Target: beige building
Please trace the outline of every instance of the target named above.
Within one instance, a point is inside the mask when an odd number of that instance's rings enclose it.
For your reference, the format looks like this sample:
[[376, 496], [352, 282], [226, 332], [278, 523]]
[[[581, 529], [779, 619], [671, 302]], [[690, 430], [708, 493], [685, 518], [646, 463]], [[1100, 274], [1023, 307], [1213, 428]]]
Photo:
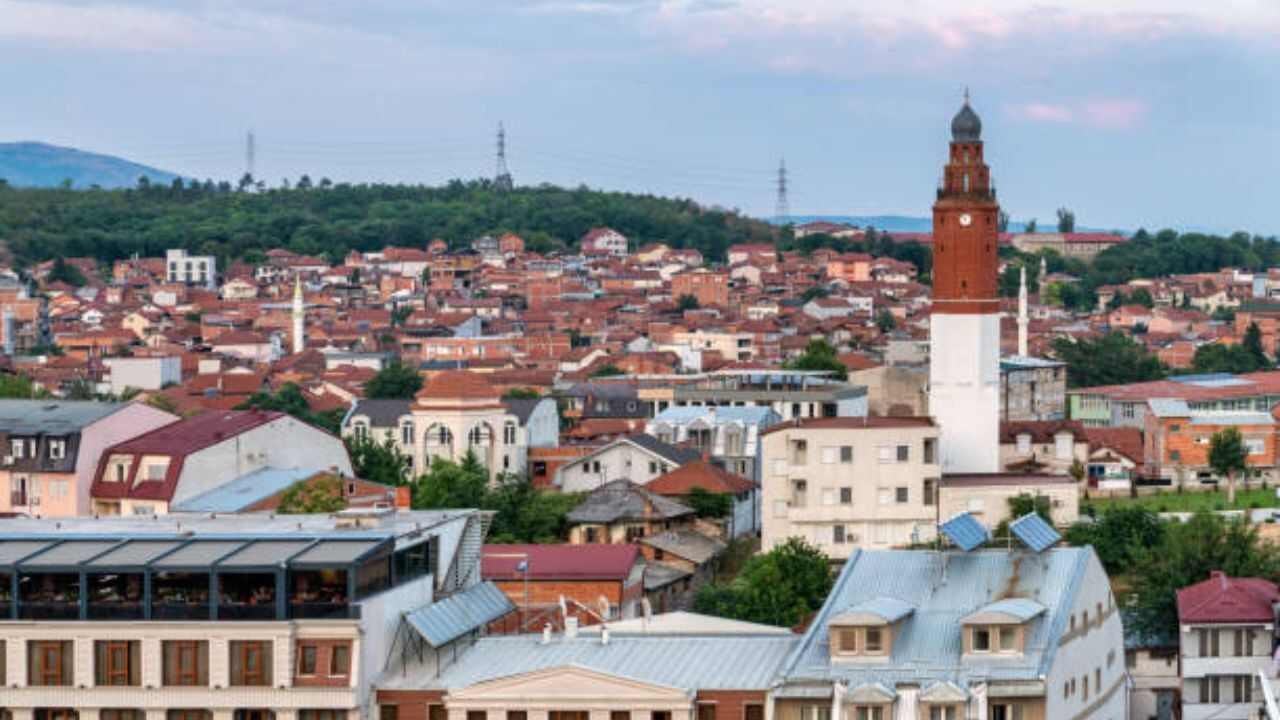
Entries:
[[777, 425], [762, 433], [763, 546], [766, 551], [795, 536], [817, 545], [834, 560], [845, 560], [858, 548], [901, 546], [933, 539], [939, 518], [937, 495], [940, 472], [937, 455], [938, 427], [928, 417], [872, 417], [864, 418], [821, 418]]
[[993, 529], [1006, 520], [1012, 520], [1009, 499], [1022, 495], [1047, 498], [1053, 523], [1060, 527], [1072, 524], [1079, 519], [1079, 491], [1073, 479], [1065, 475], [1023, 475], [1011, 473], [992, 474], [948, 474], [942, 478], [940, 497], [940, 518], [946, 519], [963, 512], [971, 514], [985, 526]]

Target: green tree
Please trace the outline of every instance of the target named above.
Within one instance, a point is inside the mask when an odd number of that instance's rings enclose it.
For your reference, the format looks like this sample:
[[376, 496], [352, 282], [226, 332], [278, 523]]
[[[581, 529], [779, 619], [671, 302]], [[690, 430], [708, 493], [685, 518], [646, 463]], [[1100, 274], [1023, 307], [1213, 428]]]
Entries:
[[746, 563], [737, 578], [727, 583], [715, 583], [704, 585], [695, 596], [694, 608], [697, 612], [753, 622], [789, 627], [798, 625], [821, 606], [832, 586], [830, 561], [820, 550], [798, 538], [792, 538], [767, 553], [754, 556]]
[[503, 399], [535, 399], [541, 397], [541, 394], [535, 389], [527, 387], [515, 387], [507, 390], [502, 396]]
[[600, 366], [593, 371], [590, 376], [594, 378], [622, 376], [626, 374], [621, 368], [611, 363], [607, 363]]
[[1074, 212], [1064, 207], [1057, 209], [1057, 228], [1059, 233], [1072, 233], [1075, 229], [1075, 216]]
[[877, 327], [881, 333], [888, 333], [895, 329], [897, 323], [892, 313], [887, 309], [882, 308], [877, 314], [875, 320]]
[[367, 398], [389, 398], [412, 399], [421, 388], [423, 384], [423, 378], [416, 368], [402, 363], [397, 359], [381, 370], [366, 382], [364, 389]]
[[312, 411], [300, 387], [295, 383], [286, 383], [275, 392], [261, 391], [252, 394], [247, 400], [236, 406], [237, 410], [257, 409], [261, 410], [283, 412], [309, 424], [314, 425], [334, 434], [339, 432], [343, 410], [320, 412]]
[[1228, 427], [1214, 433], [1210, 440], [1209, 465], [1218, 475], [1226, 478], [1228, 491], [1227, 505], [1232, 507], [1235, 503], [1236, 487], [1236, 476], [1247, 469], [1248, 450], [1244, 443], [1244, 438], [1237, 427]]
[[1113, 576], [1124, 574], [1131, 570], [1140, 549], [1157, 547], [1163, 540], [1164, 527], [1155, 512], [1140, 505], [1117, 505], [1104, 511], [1099, 517], [1078, 522], [1068, 527], [1063, 537], [1068, 544], [1076, 546], [1093, 546], [1106, 571]]
[[393, 438], [387, 436], [381, 444], [368, 437], [349, 436], [345, 441], [355, 475], [360, 478], [385, 485], [398, 486], [406, 483], [411, 466], [411, 459], [400, 451]]
[[1118, 332], [1112, 332], [1095, 339], [1081, 339], [1057, 338], [1053, 344], [1054, 355], [1067, 364], [1068, 384], [1072, 388], [1131, 383], [1165, 378], [1167, 374], [1167, 368], [1141, 344]]
[[1130, 570], [1132, 591], [1134, 596], [1132, 620], [1134, 629], [1141, 634], [1177, 636], [1178, 620], [1176, 597], [1179, 589], [1208, 579], [1210, 571], [1219, 570], [1234, 576], [1276, 577], [1280, 572], [1280, 555], [1277, 546], [1260, 540], [1254, 527], [1239, 519], [1228, 519], [1212, 513], [1198, 513], [1185, 523], [1175, 521], [1164, 523], [1161, 542], [1153, 545], [1137, 545], [1133, 547], [1134, 560]]
[[1242, 346], [1255, 361], [1258, 368], [1266, 368], [1271, 365], [1271, 361], [1263, 347], [1261, 333], [1260, 329], [1256, 322], [1250, 322], [1247, 328], [1242, 342]]
[[1270, 362], [1264, 357], [1260, 358], [1243, 345], [1229, 345], [1217, 343], [1210, 343], [1198, 347], [1193, 357], [1192, 366], [1195, 371], [1201, 373], [1230, 373], [1234, 374], [1252, 372], [1270, 367]]
[[1139, 305], [1149, 309], [1154, 307], [1154, 299], [1148, 289], [1143, 287], [1139, 287], [1132, 292], [1128, 297], [1128, 303]]
[[417, 479], [412, 488], [412, 505], [414, 509], [458, 509], [483, 507], [488, 487], [488, 474], [474, 454], [468, 451], [459, 463], [437, 458], [432, 463], [429, 471]]
[[175, 401], [169, 396], [157, 393], [153, 393], [146, 398], [145, 403], [153, 408], [176, 415], [181, 415], [178, 407]]
[[680, 312], [695, 310], [699, 309], [699, 303], [696, 297], [690, 294], [682, 294], [677, 300], [677, 308]]
[[1033, 233], [1037, 232], [1037, 221], [1034, 217], [1025, 223], [1024, 228], [1024, 233]]
[[19, 399], [29, 399], [35, 396], [34, 388], [29, 378], [22, 375], [6, 375], [0, 375], [0, 398]]
[[318, 478], [300, 481], [292, 485], [286, 490], [276, 511], [280, 514], [324, 514], [337, 512], [347, 507], [347, 503], [342, 494], [341, 481], [337, 476], [327, 474]]
[[705, 518], [719, 519], [727, 516], [732, 512], [733, 502], [733, 496], [722, 493], [714, 493], [701, 486], [696, 486], [691, 489], [686, 499], [686, 504], [693, 509], [698, 517]]
[[87, 282], [86, 278], [78, 267], [67, 262], [64, 257], [60, 256], [54, 259], [54, 263], [45, 279], [47, 283], [62, 282], [75, 287], [83, 287]]
[[841, 380], [847, 379], [847, 368], [838, 360], [836, 349], [824, 339], [818, 338], [810, 341], [802, 355], [784, 365], [788, 369], [812, 371], [827, 371], [832, 373]]
[[583, 499], [578, 494], [540, 491], [526, 478], [504, 476], [483, 498], [482, 507], [495, 512], [489, 535], [489, 542], [502, 543], [560, 543], [567, 535], [567, 514]]

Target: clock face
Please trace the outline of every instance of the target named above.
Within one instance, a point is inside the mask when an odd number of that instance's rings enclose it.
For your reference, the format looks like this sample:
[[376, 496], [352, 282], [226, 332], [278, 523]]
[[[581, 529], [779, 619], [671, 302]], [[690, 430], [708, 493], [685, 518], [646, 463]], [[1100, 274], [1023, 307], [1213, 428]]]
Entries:
[[958, 219], [961, 226], [967, 227], [971, 224], [972, 220], [971, 216], [967, 213], [960, 215]]

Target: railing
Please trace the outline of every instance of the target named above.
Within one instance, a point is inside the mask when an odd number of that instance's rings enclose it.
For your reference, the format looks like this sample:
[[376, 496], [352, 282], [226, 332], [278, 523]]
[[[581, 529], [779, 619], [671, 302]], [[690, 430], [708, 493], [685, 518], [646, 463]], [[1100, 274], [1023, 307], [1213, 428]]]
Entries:
[[19, 605], [19, 618], [24, 619], [47, 620], [65, 620], [78, 619], [80, 615], [80, 606], [78, 601], [21, 601]]
[[137, 601], [104, 601], [100, 602], [90, 602], [88, 608], [88, 619], [101, 620], [132, 619], [140, 619], [144, 617], [144, 604]]
[[254, 605], [244, 604], [224, 604], [218, 605], [218, 620], [272, 620], [277, 618], [277, 611], [274, 603], [270, 603]]
[[355, 605], [343, 603], [295, 602], [289, 604], [289, 618], [304, 619], [356, 619], [360, 618], [359, 605]]
[[209, 606], [208, 602], [188, 602], [161, 601], [152, 603], [152, 619], [165, 620], [208, 620], [210, 616]]

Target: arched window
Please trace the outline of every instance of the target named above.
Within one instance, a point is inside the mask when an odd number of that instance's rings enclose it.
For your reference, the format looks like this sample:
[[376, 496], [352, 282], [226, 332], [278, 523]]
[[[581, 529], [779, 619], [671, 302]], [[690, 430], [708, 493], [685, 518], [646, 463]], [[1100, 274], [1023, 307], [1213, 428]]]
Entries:
[[489, 425], [481, 424], [472, 428], [468, 434], [468, 443], [470, 447], [483, 446], [490, 444], [491, 436]]
[[368, 440], [368, 426], [362, 422], [357, 422], [353, 424], [352, 431], [354, 436], [359, 440]]

